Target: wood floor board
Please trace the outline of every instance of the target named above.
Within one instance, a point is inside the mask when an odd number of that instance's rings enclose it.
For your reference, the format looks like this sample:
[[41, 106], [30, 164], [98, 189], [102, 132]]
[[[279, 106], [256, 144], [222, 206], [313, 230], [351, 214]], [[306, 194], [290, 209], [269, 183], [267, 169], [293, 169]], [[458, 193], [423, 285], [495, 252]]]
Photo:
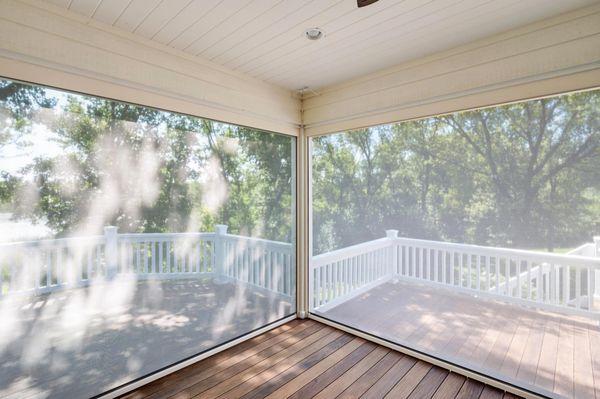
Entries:
[[456, 397], [456, 399], [478, 399], [483, 391], [484, 385], [480, 382], [471, 379], [467, 379], [461, 388], [459, 392]]
[[[303, 372], [309, 369], [339, 349], [352, 340], [352, 336], [348, 334], [344, 334], [339, 337], [322, 348], [314, 352], [297, 363], [291, 366], [274, 377], [270, 378], [266, 374], [262, 379], [254, 382], [255, 388], [241, 397], [244, 399], [260, 399], [264, 398]], [[264, 373], [267, 374], [270, 370], [268, 370]]]
[[[217, 397], [236, 388], [251, 379], [260, 378], [256, 376], [261, 374], [265, 370], [272, 369], [272, 374], [277, 375], [275, 371], [282, 366], [281, 361], [284, 365], [296, 363], [298, 358], [302, 358], [321, 348], [341, 335], [340, 331], [325, 327], [291, 346], [241, 372], [230, 376], [207, 390], [193, 390], [193, 397], [198, 396], [202, 393], [202, 398], [208, 399]], [[231, 397], [237, 397], [235, 391], [227, 394]], [[245, 394], [248, 391], [241, 391], [244, 388], [239, 388], [241, 394]]]
[[438, 388], [433, 396], [433, 399], [451, 399], [455, 398], [459, 391], [460, 391], [466, 380], [465, 376], [450, 372]]
[[595, 398], [594, 385], [594, 378], [592, 368], [592, 361], [589, 336], [587, 328], [576, 327], [574, 330], [574, 394], [575, 397]]
[[336, 380], [348, 370], [374, 350], [378, 346], [370, 342], [366, 342], [339, 362], [317, 377], [312, 381], [289, 397], [293, 399], [300, 399], [308, 397], [313, 397], [334, 381]]
[[409, 370], [417, 363], [416, 359], [408, 356], [404, 356], [390, 369], [368, 390], [365, 393], [361, 398], [370, 399], [375, 399], [384, 397]]
[[352, 352], [365, 342], [365, 340], [356, 336], [353, 340], [308, 370], [302, 373], [266, 397], [269, 399], [280, 399], [289, 397], [299, 389], [311, 381], [337, 363], [346, 356]]
[[338, 396], [337, 399], [350, 399], [357, 398], [364, 394], [371, 387], [390, 369], [402, 358], [402, 355], [394, 351], [390, 351], [370, 369], [368, 371], [355, 381]]
[[333, 382], [315, 396], [315, 398], [322, 399], [326, 399], [338, 396], [355, 381], [365, 373], [387, 354], [390, 350], [386, 348], [379, 346]]
[[392, 399], [403, 399], [408, 397], [419, 383], [420, 383], [431, 369], [433, 365], [419, 360], [404, 377], [398, 381], [394, 387], [389, 391], [385, 398]]
[[428, 399], [433, 397], [438, 388], [445, 379], [449, 372], [446, 370], [439, 367], [433, 366], [429, 371], [422, 380], [421, 380], [408, 397], [410, 399]]
[[485, 386], [479, 398], [480, 399], [501, 399], [503, 398], [504, 392], [501, 391], [495, 388], [489, 386]]

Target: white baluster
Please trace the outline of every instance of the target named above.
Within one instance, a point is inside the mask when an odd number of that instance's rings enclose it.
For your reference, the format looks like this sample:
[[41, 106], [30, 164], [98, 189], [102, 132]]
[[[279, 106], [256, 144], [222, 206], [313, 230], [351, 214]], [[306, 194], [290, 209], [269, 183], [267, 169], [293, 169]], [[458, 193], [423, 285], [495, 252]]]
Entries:
[[215, 228], [215, 270], [213, 271], [215, 274], [215, 283], [223, 283], [227, 281], [224, 278], [225, 247], [223, 242], [224, 238], [227, 233], [228, 225], [216, 225]]

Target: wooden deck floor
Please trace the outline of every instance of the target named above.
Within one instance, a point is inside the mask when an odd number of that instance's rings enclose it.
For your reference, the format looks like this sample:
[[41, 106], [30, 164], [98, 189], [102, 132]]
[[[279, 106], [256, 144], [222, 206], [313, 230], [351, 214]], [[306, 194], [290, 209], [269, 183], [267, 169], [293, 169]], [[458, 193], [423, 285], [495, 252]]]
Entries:
[[171, 398], [175, 399], [194, 398], [298, 398], [392, 398], [396, 399], [455, 398], [490, 399], [515, 398], [496, 389], [446, 370], [375, 344], [311, 320], [295, 320], [234, 347], [151, 383], [122, 397], [128, 399]]
[[410, 282], [390, 282], [378, 286], [361, 295], [319, 314], [330, 319], [421, 351], [434, 354], [444, 359], [522, 386], [545, 392], [548, 396], [583, 399], [590, 398], [600, 399], [600, 331], [597, 321], [578, 317], [559, 315], [455, 293], [443, 288], [434, 288]]

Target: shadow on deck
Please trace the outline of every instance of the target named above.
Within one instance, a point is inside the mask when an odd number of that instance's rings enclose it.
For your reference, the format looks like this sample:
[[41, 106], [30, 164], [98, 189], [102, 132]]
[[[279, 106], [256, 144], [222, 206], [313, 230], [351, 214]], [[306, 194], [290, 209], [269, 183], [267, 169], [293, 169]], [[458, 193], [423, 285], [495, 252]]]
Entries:
[[581, 317], [561, 315], [454, 292], [448, 289], [401, 281], [381, 284], [339, 305], [322, 312], [317, 309], [316, 314], [414, 349], [429, 353], [448, 361], [555, 397], [580, 398], [600, 397], [600, 378], [600, 331], [597, 320]]
[[28, 298], [1, 299], [0, 304], [0, 352], [2, 360], [0, 367], [0, 398], [59, 398], [92, 396], [209, 349], [290, 314], [294, 310], [290, 298], [253, 286], [230, 282], [218, 285], [209, 276], [186, 280], [172, 280], [118, 281]]

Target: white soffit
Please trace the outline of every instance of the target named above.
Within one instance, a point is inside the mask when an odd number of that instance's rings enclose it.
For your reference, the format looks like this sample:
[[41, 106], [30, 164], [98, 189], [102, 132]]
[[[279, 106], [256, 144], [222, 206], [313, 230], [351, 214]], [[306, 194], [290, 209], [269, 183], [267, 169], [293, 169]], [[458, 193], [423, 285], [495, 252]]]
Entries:
[[[295, 90], [306, 86], [315, 89], [332, 85], [395, 65], [592, 4], [599, 0], [380, 0], [375, 4], [359, 9], [355, 0], [90, 0], [43, 0], [64, 9], [129, 32], [285, 88]], [[319, 27], [326, 33], [321, 40], [308, 41], [303, 34], [306, 28]]]

